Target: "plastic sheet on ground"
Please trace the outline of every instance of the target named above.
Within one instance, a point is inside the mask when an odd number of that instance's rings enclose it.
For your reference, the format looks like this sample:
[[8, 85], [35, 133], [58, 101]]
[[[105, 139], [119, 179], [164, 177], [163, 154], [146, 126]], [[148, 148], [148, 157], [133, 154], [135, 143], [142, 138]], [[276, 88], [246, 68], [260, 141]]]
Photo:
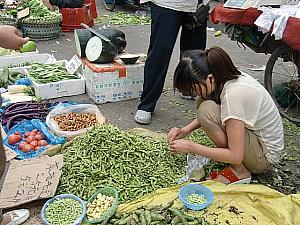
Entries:
[[[211, 205], [206, 209], [198, 212], [194, 211], [188, 211], [188, 214], [205, 218], [210, 224], [233, 225], [239, 224], [246, 225], [253, 225], [257, 224], [262, 225], [295, 225], [300, 224], [300, 194], [288, 195], [288, 196], [262, 185], [251, 184], [231, 185], [225, 185], [218, 182], [208, 182], [201, 182], [213, 191], [215, 199]], [[141, 206], [165, 204], [175, 199], [175, 205], [181, 209], [182, 205], [180, 201], [177, 197], [180, 186], [163, 189], [158, 190], [154, 193], [145, 196], [135, 201], [128, 204], [123, 204], [119, 207], [120, 213], [131, 211]]]

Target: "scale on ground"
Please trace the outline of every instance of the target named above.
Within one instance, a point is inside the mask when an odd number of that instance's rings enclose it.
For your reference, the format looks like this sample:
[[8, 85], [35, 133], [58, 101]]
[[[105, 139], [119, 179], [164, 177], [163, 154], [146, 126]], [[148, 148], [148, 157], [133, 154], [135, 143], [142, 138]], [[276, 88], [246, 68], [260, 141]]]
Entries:
[[261, 6], [268, 6], [281, 5], [286, 3], [286, 0], [227, 0], [225, 4], [224, 3], [224, 7], [231, 8], [238, 8], [242, 9], [251, 8], [249, 7], [257, 8]]

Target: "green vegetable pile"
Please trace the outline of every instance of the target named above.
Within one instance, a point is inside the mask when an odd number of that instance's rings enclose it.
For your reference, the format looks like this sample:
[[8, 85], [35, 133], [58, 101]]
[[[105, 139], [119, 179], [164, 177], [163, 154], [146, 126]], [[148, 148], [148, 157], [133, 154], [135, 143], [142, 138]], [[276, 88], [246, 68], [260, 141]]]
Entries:
[[186, 214], [181, 210], [177, 208], [173, 207], [173, 201], [164, 206], [143, 207], [133, 211], [132, 212], [119, 215], [118, 214], [107, 223], [107, 225], [127, 225], [125, 224], [134, 225], [191, 225], [208, 225], [210, 224], [201, 218], [197, 218]]
[[59, 22], [62, 20], [62, 16], [60, 13], [51, 11], [43, 4], [42, 0], [30, 0], [22, 5], [23, 8], [29, 7], [30, 11], [30, 12], [29, 16], [23, 19], [22, 18], [22, 22], [32, 22], [36, 21], [49, 22]]
[[51, 64], [33, 63], [31, 67], [28, 71], [29, 72], [29, 76], [36, 82], [42, 84], [61, 81], [63, 80], [78, 79], [77, 75], [72, 75], [68, 73], [68, 72], [63, 64]]
[[1, 73], [0, 74], [0, 87], [7, 88], [9, 84], [10, 85], [13, 85], [15, 82], [17, 80], [25, 77], [25, 75], [19, 72], [13, 72], [8, 69], [8, 67], [4, 67]]
[[203, 204], [207, 203], [207, 201], [204, 195], [194, 194], [189, 194], [191, 195], [187, 196], [186, 201], [191, 204]]
[[74, 223], [81, 215], [83, 211], [82, 205], [77, 201], [73, 199], [69, 198], [62, 198], [64, 199], [60, 199], [56, 200], [48, 205], [48, 206], [45, 210], [45, 215], [48, 222], [52, 225], [69, 225]]
[[122, 131], [111, 125], [99, 125], [86, 133], [86, 135], [75, 140], [71, 146], [63, 150], [64, 158], [64, 166], [58, 189], [58, 193], [67, 193], [74, 194], [86, 200], [101, 186], [111, 186], [118, 190], [120, 197], [120, 201], [124, 203], [143, 196], [160, 188], [169, 187], [176, 184], [176, 180], [185, 175], [186, 155], [182, 154], [175, 155], [170, 152], [165, 141], [137, 135], [127, 131]]
[[113, 24], [116, 25], [129, 25], [127, 24], [136, 25], [147, 25], [151, 24], [151, 18], [148, 16], [139, 16], [128, 14], [123, 13], [125, 12], [117, 12], [112, 15], [107, 15], [99, 16], [95, 19], [95, 23]]

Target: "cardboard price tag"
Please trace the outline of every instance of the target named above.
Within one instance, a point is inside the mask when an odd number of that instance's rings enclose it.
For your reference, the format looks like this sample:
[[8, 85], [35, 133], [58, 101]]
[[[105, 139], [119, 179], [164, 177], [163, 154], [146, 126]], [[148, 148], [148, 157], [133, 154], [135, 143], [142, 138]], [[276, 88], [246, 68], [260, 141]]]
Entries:
[[26, 8], [22, 10], [17, 13], [17, 19], [20, 19], [25, 17], [29, 15], [30, 11], [29, 13], [29, 8]]
[[39, 199], [51, 197], [55, 195], [56, 188], [59, 182], [60, 177], [62, 172], [61, 170], [63, 165], [63, 155], [57, 155], [52, 157], [44, 156], [39, 158], [35, 158], [27, 160], [13, 160], [8, 162], [7, 165], [8, 167], [6, 175], [1, 178], [0, 183], [0, 208], [8, 208], [16, 206]]
[[66, 63], [66, 67], [67, 71], [71, 74], [74, 74], [81, 65], [82, 63], [80, 59], [79, 59], [77, 55], [74, 55], [71, 59], [71, 60]]

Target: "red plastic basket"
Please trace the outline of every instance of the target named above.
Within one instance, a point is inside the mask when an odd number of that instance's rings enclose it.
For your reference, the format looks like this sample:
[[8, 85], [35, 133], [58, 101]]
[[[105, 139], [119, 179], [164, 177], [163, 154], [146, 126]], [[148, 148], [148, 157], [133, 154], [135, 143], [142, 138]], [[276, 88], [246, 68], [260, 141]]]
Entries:
[[94, 19], [97, 18], [98, 15], [97, 14], [96, 1], [94, 0], [85, 0], [85, 2], [84, 0], [85, 4], [91, 4], [92, 6], [91, 7], [92, 15]]
[[81, 8], [64, 8], [60, 9], [60, 13], [62, 14], [63, 21], [62, 19], [62, 31], [65, 32], [70, 32], [74, 30], [75, 29], [79, 29], [84, 28], [79, 24], [84, 23], [90, 26], [90, 27], [94, 25], [94, 23], [91, 10], [92, 6], [92, 4], [86, 4]]

